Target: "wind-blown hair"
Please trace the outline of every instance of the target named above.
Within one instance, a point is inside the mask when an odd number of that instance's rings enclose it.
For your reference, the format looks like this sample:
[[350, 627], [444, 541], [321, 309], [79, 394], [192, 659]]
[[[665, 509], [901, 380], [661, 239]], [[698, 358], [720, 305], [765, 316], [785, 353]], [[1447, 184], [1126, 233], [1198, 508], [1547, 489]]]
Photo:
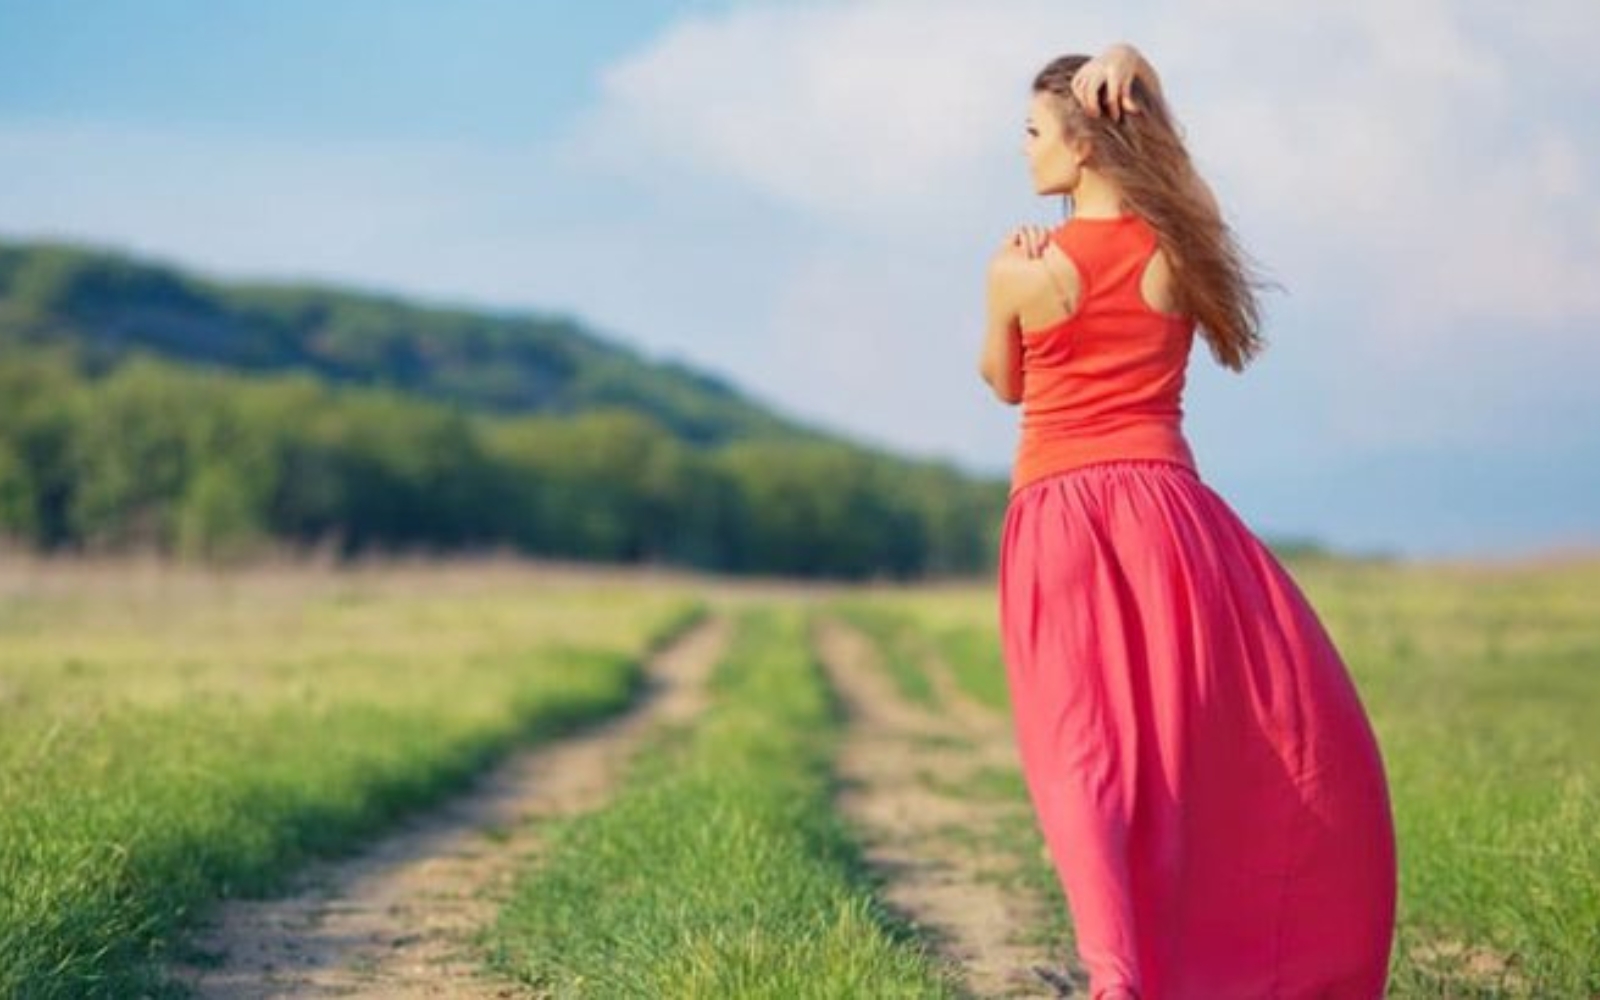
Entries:
[[1255, 290], [1265, 284], [1256, 277], [1209, 190], [1194, 169], [1177, 125], [1162, 98], [1136, 78], [1132, 92], [1141, 112], [1122, 115], [1120, 121], [1103, 112], [1098, 118], [1089, 116], [1071, 93], [1072, 78], [1090, 58], [1081, 54], [1056, 57], [1035, 76], [1033, 91], [1050, 97], [1068, 139], [1087, 138], [1092, 148], [1086, 164], [1107, 178], [1119, 189], [1127, 208], [1145, 220], [1156, 233], [1172, 267], [1181, 311], [1195, 320], [1219, 364], [1239, 372], [1266, 345], [1259, 332], [1260, 316]]

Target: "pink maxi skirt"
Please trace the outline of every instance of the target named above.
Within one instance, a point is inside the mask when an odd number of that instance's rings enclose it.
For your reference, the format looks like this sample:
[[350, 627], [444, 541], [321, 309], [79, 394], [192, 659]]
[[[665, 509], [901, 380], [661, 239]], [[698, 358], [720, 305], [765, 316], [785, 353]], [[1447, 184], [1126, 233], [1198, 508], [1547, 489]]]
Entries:
[[1382, 997], [1396, 912], [1396, 859], [1392, 817], [1383, 765], [1373, 731], [1339, 653], [1297, 584], [1220, 496], [1187, 466], [1151, 458], [1089, 464], [1028, 484], [1012, 497], [1005, 516], [999, 567], [999, 613], [1020, 761], [1041, 831], [1065, 893], [1093, 1000], [1114, 987], [1130, 988], [1142, 1000], [1231, 1000]]

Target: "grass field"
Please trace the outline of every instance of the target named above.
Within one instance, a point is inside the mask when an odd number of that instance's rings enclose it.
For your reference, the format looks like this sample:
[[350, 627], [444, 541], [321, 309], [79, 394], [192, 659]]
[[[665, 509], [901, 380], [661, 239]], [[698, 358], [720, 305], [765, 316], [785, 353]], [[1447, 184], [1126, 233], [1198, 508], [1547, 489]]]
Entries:
[[0, 997], [136, 996], [155, 987], [154, 964], [173, 955], [178, 930], [214, 897], [265, 892], [306, 857], [345, 849], [464, 780], [515, 741], [555, 735], [565, 726], [623, 706], [635, 688], [637, 659], [654, 640], [683, 623], [696, 605], [680, 591], [527, 582], [492, 569], [398, 570], [343, 576], [298, 570], [213, 577], [151, 567], [42, 571], [8, 568], [0, 618]]
[[506, 970], [558, 995], [721, 998], [956, 996], [920, 949], [868, 893], [852, 842], [830, 811], [830, 758], [840, 722], [796, 612], [764, 609], [743, 614], [734, 643], [713, 680], [714, 703], [688, 732], [670, 734], [643, 758], [612, 806], [577, 819], [560, 832], [550, 855], [521, 888], [495, 934]]
[[[0, 563], [0, 996], [132, 996], [163, 991], [160, 964], [184, 953], [184, 931], [219, 898], [272, 891], [310, 857], [354, 851], [402, 814], [435, 801], [517, 743], [558, 737], [571, 724], [622, 708], [638, 692], [640, 658], [710, 607], [735, 615], [737, 639], [716, 672], [707, 710], [689, 726], [659, 735], [600, 810], [551, 825], [550, 850], [524, 872], [519, 895], [490, 930], [485, 958], [516, 978], [581, 995], [956, 995], [958, 989], [875, 898], [849, 828], [831, 811], [831, 758], [843, 719], [808, 642], [807, 615], [838, 612], [877, 643], [895, 691], [924, 712], [945, 711], [928, 666], [937, 663], [964, 696], [1002, 717], [1007, 706], [990, 590], [984, 585], [809, 592], [611, 574], [555, 573], [495, 562], [399, 565], [344, 572], [286, 567], [209, 574], [144, 563], [60, 564]], [[1600, 565], [1435, 567], [1314, 561], [1290, 565], [1345, 654], [1379, 736], [1393, 789], [1401, 858], [1400, 930], [1390, 984], [1396, 997], [1594, 997], [1600, 982]], [[1060, 900], [1028, 816], [1020, 814], [973, 847], [1018, 860], [1018, 890]], [[1018, 776], [993, 767], [969, 789], [974, 798], [1021, 801]], [[1030, 932], [1059, 939], [1068, 929], [1059, 914]]]

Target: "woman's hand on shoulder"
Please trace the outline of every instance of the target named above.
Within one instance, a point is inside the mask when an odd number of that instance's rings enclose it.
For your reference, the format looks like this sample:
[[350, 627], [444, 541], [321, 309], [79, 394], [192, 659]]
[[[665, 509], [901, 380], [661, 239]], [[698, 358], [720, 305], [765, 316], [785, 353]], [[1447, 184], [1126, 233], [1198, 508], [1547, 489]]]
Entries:
[[1009, 232], [995, 254], [995, 259], [1016, 258], [1038, 259], [1049, 242], [1049, 231], [1043, 227], [1036, 225], [1022, 225]]

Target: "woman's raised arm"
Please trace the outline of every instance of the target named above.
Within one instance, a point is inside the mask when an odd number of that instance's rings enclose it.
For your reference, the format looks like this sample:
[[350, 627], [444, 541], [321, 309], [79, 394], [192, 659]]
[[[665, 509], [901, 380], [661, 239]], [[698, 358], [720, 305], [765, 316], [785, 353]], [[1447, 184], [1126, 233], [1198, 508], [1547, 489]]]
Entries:
[[1135, 47], [1126, 43], [1116, 43], [1087, 63], [1075, 75], [1072, 84], [1073, 94], [1089, 115], [1097, 117], [1104, 111], [1119, 121], [1124, 112], [1137, 114], [1143, 112], [1132, 93], [1135, 78], [1142, 80], [1151, 93], [1159, 97], [1161, 92], [1159, 78], [1153, 66]]

